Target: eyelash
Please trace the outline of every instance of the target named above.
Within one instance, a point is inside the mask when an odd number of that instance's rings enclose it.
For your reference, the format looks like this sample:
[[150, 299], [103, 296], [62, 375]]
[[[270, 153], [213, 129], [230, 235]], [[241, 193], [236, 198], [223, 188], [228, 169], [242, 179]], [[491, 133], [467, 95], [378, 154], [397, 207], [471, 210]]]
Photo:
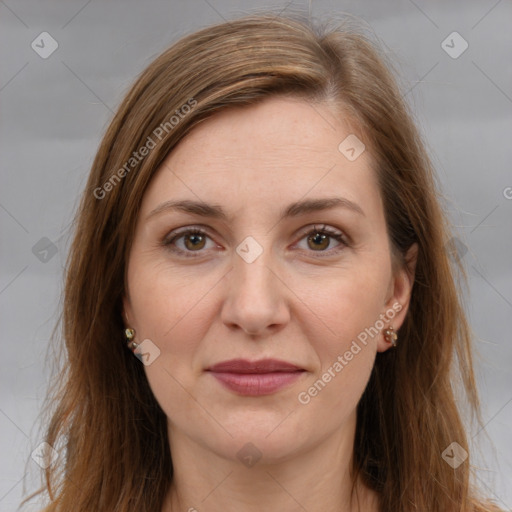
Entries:
[[[308, 252], [321, 254], [313, 256], [320, 258], [333, 255], [331, 254], [337, 252], [351, 245], [344, 234], [323, 224], [320, 228], [314, 227], [303, 233], [299, 241], [304, 239], [306, 237], [316, 234], [326, 235], [340, 243], [340, 245], [332, 249], [323, 251], [308, 251]], [[200, 256], [201, 250], [197, 251], [186, 251], [176, 248], [173, 244], [182, 237], [189, 235], [198, 235], [207, 237], [211, 239], [207, 232], [202, 227], [189, 227], [175, 233], [171, 238], [167, 237], [162, 241], [162, 246], [163, 245], [172, 252], [192, 258]], [[197, 256], [194, 252], [198, 252]]]

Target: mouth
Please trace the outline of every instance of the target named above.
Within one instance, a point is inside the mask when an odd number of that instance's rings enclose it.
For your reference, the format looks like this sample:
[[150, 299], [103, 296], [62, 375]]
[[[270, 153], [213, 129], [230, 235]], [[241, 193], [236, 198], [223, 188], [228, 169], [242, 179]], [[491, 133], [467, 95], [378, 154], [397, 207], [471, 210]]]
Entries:
[[272, 394], [290, 385], [302, 376], [305, 370], [293, 364], [283, 361], [272, 359], [266, 359], [255, 361], [249, 361], [241, 359], [233, 359], [233, 360], [222, 362], [214, 365], [206, 370], [219, 382], [226, 388], [240, 395], [249, 396], [258, 396]]

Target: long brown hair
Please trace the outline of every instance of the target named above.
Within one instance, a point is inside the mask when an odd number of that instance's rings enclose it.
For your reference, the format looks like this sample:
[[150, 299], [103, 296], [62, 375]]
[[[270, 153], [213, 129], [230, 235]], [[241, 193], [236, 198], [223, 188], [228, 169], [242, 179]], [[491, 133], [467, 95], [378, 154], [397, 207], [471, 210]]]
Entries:
[[[384, 204], [388, 233], [399, 264], [413, 243], [418, 243], [416, 274], [409, 311], [399, 334], [399, 348], [378, 355], [370, 380], [358, 406], [357, 430], [354, 448], [354, 474], [379, 493], [382, 511], [405, 512], [415, 511], [442, 512], [495, 510], [479, 501], [471, 485], [469, 459], [454, 470], [441, 455], [454, 440], [468, 452], [467, 438], [453, 390], [457, 374], [471, 410], [479, 410], [472, 365], [470, 332], [461, 303], [456, 264], [450, 260], [447, 242], [450, 238], [449, 228], [438, 201], [438, 188], [431, 163], [388, 64], [371, 39], [356, 30], [342, 26], [317, 28], [300, 18], [257, 14], [207, 28], [179, 40], [145, 69], [122, 102], [99, 147], [77, 215], [75, 237], [69, 254], [63, 316], [63, 331], [67, 363], [52, 399], [55, 408], [45, 440], [52, 446], [61, 446], [66, 460], [46, 469], [46, 491], [51, 501], [47, 511], [102, 512], [159, 512], [174, 474], [167, 436], [166, 418], [152, 394], [141, 364], [126, 348], [123, 335], [122, 303], [126, 265], [141, 201], [148, 183], [167, 154], [201, 121], [229, 107], [254, 104], [274, 95], [284, 94], [334, 105], [356, 124], [374, 158]], [[140, 159], [142, 146], [149, 149]]]

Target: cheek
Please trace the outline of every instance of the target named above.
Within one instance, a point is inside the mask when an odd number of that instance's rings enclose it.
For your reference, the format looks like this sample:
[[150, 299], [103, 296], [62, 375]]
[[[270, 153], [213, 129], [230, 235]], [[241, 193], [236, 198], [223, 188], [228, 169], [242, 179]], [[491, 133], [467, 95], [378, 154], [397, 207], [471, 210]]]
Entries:
[[[359, 303], [355, 301], [359, 294], [350, 295], [353, 301], [348, 300], [348, 296], [344, 293], [335, 310], [329, 312], [330, 326], [337, 335], [324, 337], [318, 336], [309, 338], [318, 359], [318, 368], [305, 383], [295, 390], [296, 400], [299, 405], [310, 418], [322, 418], [325, 423], [333, 428], [345, 422], [354, 411], [369, 380], [377, 351], [376, 343], [378, 335], [376, 330], [372, 335], [367, 334], [375, 322], [376, 303], [370, 308], [368, 303]], [[329, 410], [329, 418], [324, 414]]]
[[130, 287], [130, 300], [138, 340], [149, 339], [158, 347], [159, 356], [152, 364], [144, 368], [151, 388], [162, 408], [167, 411], [187, 410], [190, 406], [190, 397], [184, 389], [191, 389], [200, 372], [199, 358], [201, 342], [207, 335], [208, 330], [215, 319], [215, 308], [212, 301], [215, 295], [215, 288], [219, 283], [219, 277], [206, 272], [181, 271], [153, 261], [147, 261], [140, 257], [135, 257], [129, 267], [128, 280]]
[[352, 269], [334, 279], [317, 280], [314, 288], [304, 282], [303, 296], [307, 298], [308, 313], [305, 308], [301, 317], [308, 319], [302, 325], [318, 359], [318, 369], [305, 386], [301, 387], [300, 403], [305, 404], [314, 401], [319, 410], [332, 405], [334, 414], [339, 420], [355, 407], [368, 382], [373, 366], [377, 348], [376, 344], [383, 326], [380, 318], [388, 284], [380, 272], [371, 272], [367, 266], [366, 271], [362, 270], [356, 272]]
[[209, 294], [215, 287], [219, 280], [218, 276], [199, 271], [192, 272], [188, 269], [182, 270], [170, 267], [161, 261], [157, 263], [143, 258], [135, 258], [130, 267], [128, 277], [130, 285], [130, 296], [134, 319], [140, 330], [140, 334], [164, 346], [171, 345], [178, 345], [178, 337], [181, 342], [179, 346], [188, 345], [181, 340], [184, 330], [188, 333], [187, 338], [193, 340], [197, 337], [193, 335], [202, 329], [207, 320], [207, 312], [211, 303]]
[[156, 399], [170, 420], [177, 418], [185, 424], [200, 423], [208, 423], [212, 420], [201, 407], [193, 407], [194, 385], [200, 373], [198, 365], [198, 354], [200, 354], [201, 342], [206, 336], [215, 315], [212, 300], [214, 293], [210, 293], [218, 280], [207, 276], [184, 276], [174, 270], [149, 265], [134, 267], [131, 291], [132, 303], [140, 338], [150, 338], [160, 351], [158, 358], [150, 365], [144, 368], [150, 386]]
[[[311, 279], [304, 279], [301, 284], [297, 283], [297, 288], [301, 288], [300, 296], [305, 297], [304, 304], [310, 311], [309, 315], [317, 318], [316, 324], [321, 331], [310, 332], [312, 339], [317, 339], [319, 348], [328, 355], [332, 356], [348, 348], [353, 340], [359, 339], [364, 344], [366, 333], [368, 346], [378, 338], [374, 331], [382, 329], [380, 318], [388, 287], [387, 277], [373, 267], [367, 266], [363, 268], [350, 268], [344, 269], [335, 275], [331, 274]], [[309, 322], [312, 327], [314, 322]]]

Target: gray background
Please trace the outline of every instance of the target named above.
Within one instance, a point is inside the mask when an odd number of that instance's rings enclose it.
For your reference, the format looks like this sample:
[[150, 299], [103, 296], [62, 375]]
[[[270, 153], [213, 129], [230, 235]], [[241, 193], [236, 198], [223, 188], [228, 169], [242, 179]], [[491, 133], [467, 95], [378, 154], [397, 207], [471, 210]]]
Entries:
[[[15, 511], [23, 491], [23, 476], [32, 491], [39, 469], [29, 456], [42, 439], [37, 419], [51, 371], [51, 358], [46, 359], [47, 344], [58, 317], [63, 268], [69, 239], [68, 226], [100, 139], [117, 105], [133, 79], [156, 55], [185, 33], [258, 8], [311, 10], [315, 17], [344, 12], [361, 17], [375, 32], [399, 66], [406, 92], [428, 144], [442, 184], [445, 205], [457, 229], [459, 252], [467, 266], [470, 284], [465, 303], [476, 336], [477, 368], [486, 431], [473, 430], [473, 452], [480, 453], [478, 479], [482, 489], [504, 507], [512, 505], [512, 395], [511, 376], [512, 350], [509, 321], [512, 316], [512, 173], [512, 68], [510, 64], [512, 5], [510, 1], [335, 1], [250, 3], [224, 0], [125, 1], [75, 0], [65, 2], [0, 0], [0, 133], [1, 156], [0, 221], [1, 234], [0, 308], [2, 349], [0, 385], [0, 511]], [[44, 60], [30, 45], [45, 30], [58, 42], [58, 49]], [[470, 46], [458, 58], [448, 55], [441, 43], [456, 30]], [[464, 41], [447, 39], [452, 53], [460, 50]]]

